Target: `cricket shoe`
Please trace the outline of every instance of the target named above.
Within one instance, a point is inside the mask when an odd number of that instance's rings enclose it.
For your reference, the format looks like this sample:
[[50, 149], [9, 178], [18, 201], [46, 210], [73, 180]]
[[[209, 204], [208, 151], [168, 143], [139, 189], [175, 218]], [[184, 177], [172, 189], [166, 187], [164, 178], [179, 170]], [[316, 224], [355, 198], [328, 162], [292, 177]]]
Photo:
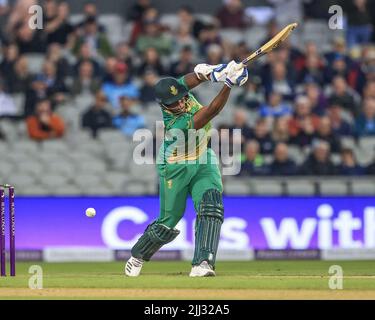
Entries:
[[142, 259], [138, 259], [131, 256], [129, 260], [127, 262], [125, 268], [125, 274], [130, 277], [135, 277], [139, 276], [144, 262]]
[[209, 265], [207, 261], [203, 261], [200, 265], [196, 266], [193, 266], [189, 276], [192, 277], [212, 277], [216, 276], [215, 272], [211, 266]]

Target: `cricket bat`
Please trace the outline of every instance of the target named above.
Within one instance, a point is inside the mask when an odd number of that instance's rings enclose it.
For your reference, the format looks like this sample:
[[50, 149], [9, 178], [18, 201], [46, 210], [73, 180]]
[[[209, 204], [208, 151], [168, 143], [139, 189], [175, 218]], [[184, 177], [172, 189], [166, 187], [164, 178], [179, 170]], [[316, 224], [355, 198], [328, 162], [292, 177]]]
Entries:
[[287, 26], [269, 41], [260, 48], [245, 59], [242, 62], [243, 65], [247, 65], [250, 62], [270, 52], [274, 49], [278, 47], [281, 43], [287, 39], [291, 33], [298, 25], [297, 23], [292, 23]]

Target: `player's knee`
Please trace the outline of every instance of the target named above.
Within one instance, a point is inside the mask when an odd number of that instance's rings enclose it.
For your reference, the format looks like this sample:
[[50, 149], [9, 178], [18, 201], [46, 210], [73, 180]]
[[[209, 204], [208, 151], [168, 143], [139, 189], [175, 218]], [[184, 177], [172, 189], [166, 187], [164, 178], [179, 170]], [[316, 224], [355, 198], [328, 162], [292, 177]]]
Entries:
[[199, 207], [199, 213], [197, 213], [201, 216], [207, 216], [214, 217], [218, 219], [223, 220], [224, 218], [224, 209], [222, 197], [222, 193], [215, 189], [209, 189], [203, 194]]
[[151, 241], [155, 243], [165, 244], [170, 242], [174, 240], [178, 235], [180, 231], [176, 229], [168, 227], [168, 226], [154, 222], [145, 230], [148, 234]]

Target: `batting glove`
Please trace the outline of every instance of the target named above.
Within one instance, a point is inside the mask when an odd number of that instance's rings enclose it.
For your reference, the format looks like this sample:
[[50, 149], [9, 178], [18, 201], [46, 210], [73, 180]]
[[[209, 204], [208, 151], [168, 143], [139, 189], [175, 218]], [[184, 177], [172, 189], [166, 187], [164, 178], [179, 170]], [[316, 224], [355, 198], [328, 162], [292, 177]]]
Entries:
[[234, 86], [234, 85], [241, 86], [247, 82], [248, 78], [248, 71], [246, 66], [245, 66], [241, 63], [237, 63], [234, 61], [232, 61], [228, 64], [227, 69], [227, 76], [225, 80], [225, 84], [230, 88]]
[[213, 82], [224, 82], [226, 78], [227, 74], [227, 64], [210, 65], [206, 64], [198, 64], [194, 69], [194, 71], [199, 80], [203, 80], [203, 79], [208, 81], [210, 80]]

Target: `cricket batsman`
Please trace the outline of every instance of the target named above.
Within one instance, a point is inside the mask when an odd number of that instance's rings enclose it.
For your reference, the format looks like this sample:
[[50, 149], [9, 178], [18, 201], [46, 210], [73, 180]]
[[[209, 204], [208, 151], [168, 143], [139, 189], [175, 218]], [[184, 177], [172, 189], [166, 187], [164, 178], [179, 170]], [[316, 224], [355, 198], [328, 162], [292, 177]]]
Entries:
[[[248, 80], [248, 72], [245, 65], [232, 61], [228, 64], [215, 65], [199, 64], [194, 68], [194, 72], [186, 75], [179, 79], [171, 78], [161, 79], [156, 85], [156, 96], [162, 110], [164, 125], [164, 142], [159, 153], [158, 169], [160, 184], [160, 213], [158, 219], [149, 225], [131, 251], [132, 256], [127, 262], [125, 268], [125, 275], [133, 277], [139, 276], [144, 262], [149, 260], [162, 246], [174, 240], [180, 232], [175, 227], [183, 216], [185, 211], [187, 198], [191, 195], [197, 215], [195, 227], [195, 248], [190, 277], [200, 277], [215, 276], [215, 263], [219, 240], [221, 227], [224, 217], [222, 194], [223, 189], [221, 175], [215, 153], [208, 145], [212, 119], [223, 109], [228, 99], [232, 86], [241, 86]], [[190, 91], [205, 81], [224, 82], [223, 88], [208, 106], [202, 106]], [[192, 138], [190, 132], [194, 130], [199, 133]]]

